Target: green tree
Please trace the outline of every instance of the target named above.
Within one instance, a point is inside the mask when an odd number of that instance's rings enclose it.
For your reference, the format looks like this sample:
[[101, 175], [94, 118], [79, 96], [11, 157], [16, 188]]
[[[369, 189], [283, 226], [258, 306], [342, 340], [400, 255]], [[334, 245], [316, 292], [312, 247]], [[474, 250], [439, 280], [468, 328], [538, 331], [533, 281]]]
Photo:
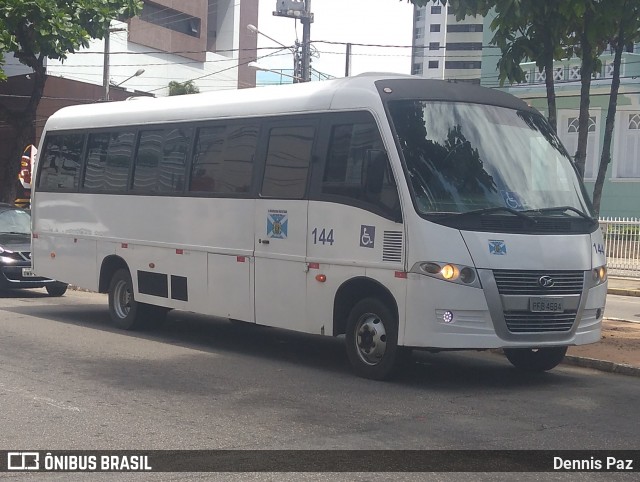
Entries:
[[[602, 190], [608, 165], [611, 159], [610, 154], [617, 102], [622, 54], [625, 45], [640, 40], [640, 0], [567, 0], [551, 2], [536, 0], [443, 0], [442, 3], [448, 3], [458, 19], [477, 14], [484, 15], [493, 8], [496, 16], [491, 25], [494, 36], [491, 43], [500, 47], [501, 57], [498, 63], [501, 86], [506, 78], [510, 83], [523, 81], [524, 75], [519, 64], [526, 60], [535, 61], [537, 66], [546, 73], [546, 81], [549, 121], [555, 129], [557, 120], [553, 74], [553, 61], [576, 55], [581, 59], [581, 84], [578, 144], [574, 160], [580, 175], [584, 176], [587, 148], [591, 79], [601, 66], [599, 57], [608, 44], [615, 48], [614, 66], [602, 153], [593, 194], [594, 212], [599, 215]], [[425, 5], [437, 0], [408, 0], [417, 5]]]
[[176, 81], [172, 81], [168, 83], [169, 91], [169, 96], [189, 94], [199, 93], [199, 88], [195, 84], [193, 80], [189, 80], [181, 83]]
[[[91, 38], [103, 38], [108, 31], [111, 19], [127, 19], [140, 12], [143, 3], [139, 0], [1, 0], [0, 5], [0, 53], [11, 53], [23, 64], [32, 69], [33, 88], [29, 97], [24, 104], [16, 108], [0, 103], [0, 119], [10, 125], [16, 132], [13, 145], [4, 147], [10, 154], [10, 162], [0, 166], [0, 201], [13, 202], [15, 197], [16, 183], [22, 150], [25, 146], [34, 142], [36, 113], [40, 101], [43, 95], [46, 78], [46, 70], [44, 63], [47, 58], [64, 60], [68, 54], [88, 45]], [[4, 75], [0, 68], [0, 74]]]

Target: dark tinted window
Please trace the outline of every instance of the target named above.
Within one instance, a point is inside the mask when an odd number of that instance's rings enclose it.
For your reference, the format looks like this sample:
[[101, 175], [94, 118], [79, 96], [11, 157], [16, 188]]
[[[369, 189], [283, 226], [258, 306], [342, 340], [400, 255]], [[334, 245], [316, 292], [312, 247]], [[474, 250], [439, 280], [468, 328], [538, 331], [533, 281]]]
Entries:
[[237, 125], [233, 126], [218, 126], [206, 127], [199, 129], [197, 142], [194, 154], [190, 190], [198, 192], [207, 192], [224, 194], [245, 193], [250, 189], [258, 131], [257, 125]]
[[[390, 168], [376, 124], [372, 122], [337, 125], [333, 127], [323, 179], [322, 194], [335, 195], [370, 204], [389, 212], [395, 210], [399, 205], [397, 191]], [[371, 164], [367, 164], [367, 158]]]
[[90, 134], [87, 149], [86, 171], [83, 186], [86, 190], [107, 191], [125, 191], [127, 187], [128, 174], [131, 163], [133, 147], [135, 136], [134, 132], [107, 132]]
[[430, 32], [440, 32], [441, 27], [440, 24], [431, 24], [430, 27]]
[[277, 127], [270, 130], [266, 164], [261, 194], [266, 197], [273, 197], [299, 199], [304, 196], [306, 187], [308, 170], [310, 163], [315, 131], [313, 126], [304, 126], [292, 127]]
[[40, 166], [40, 176], [38, 182], [38, 188], [45, 190], [72, 190], [77, 189], [79, 183], [80, 171], [80, 162], [84, 141], [84, 136], [80, 134], [72, 134], [68, 135], [48, 135], [45, 144], [44, 151], [39, 160]]
[[192, 128], [169, 128], [171, 129], [145, 131], [141, 132], [135, 164], [133, 190], [140, 190], [158, 192], [181, 192], [184, 186], [187, 153], [191, 142]]

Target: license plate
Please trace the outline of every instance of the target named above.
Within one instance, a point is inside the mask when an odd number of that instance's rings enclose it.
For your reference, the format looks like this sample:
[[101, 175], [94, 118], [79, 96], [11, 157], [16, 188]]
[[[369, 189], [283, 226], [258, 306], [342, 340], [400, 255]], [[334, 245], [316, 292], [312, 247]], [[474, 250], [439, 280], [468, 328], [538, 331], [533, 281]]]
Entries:
[[36, 277], [36, 275], [33, 271], [32, 268], [22, 268], [22, 277], [26, 278], [29, 277]]
[[563, 298], [529, 298], [529, 307], [531, 312], [563, 312]]

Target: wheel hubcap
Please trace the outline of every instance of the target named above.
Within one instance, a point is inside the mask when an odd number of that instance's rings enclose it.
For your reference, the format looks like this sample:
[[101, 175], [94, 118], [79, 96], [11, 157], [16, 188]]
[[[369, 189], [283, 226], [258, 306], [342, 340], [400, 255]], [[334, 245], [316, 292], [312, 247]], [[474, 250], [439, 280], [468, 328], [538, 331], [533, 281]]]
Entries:
[[131, 307], [131, 291], [128, 285], [125, 281], [119, 281], [115, 287], [114, 292], [114, 297], [115, 301], [114, 306], [114, 310], [119, 318], [126, 318], [130, 311]]
[[384, 355], [386, 350], [386, 331], [380, 318], [376, 314], [369, 313], [362, 316], [358, 322], [355, 331], [356, 337], [357, 351], [362, 361], [369, 365], [374, 365], [378, 364]]

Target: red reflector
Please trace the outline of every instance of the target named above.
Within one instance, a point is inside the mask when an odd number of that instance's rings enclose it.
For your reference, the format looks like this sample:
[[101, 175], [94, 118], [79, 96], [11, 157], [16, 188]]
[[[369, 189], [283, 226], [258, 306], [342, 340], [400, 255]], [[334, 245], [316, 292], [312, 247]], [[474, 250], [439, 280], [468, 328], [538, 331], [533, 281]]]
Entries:
[[244, 256], [237, 256], [237, 262], [243, 263], [247, 260], [246, 259]]
[[176, 249], [176, 254], [181, 255], [185, 252], [184, 251], [183, 249]]
[[395, 273], [395, 277], [397, 278], [406, 279], [407, 277], [407, 272], [396, 271]]
[[128, 248], [128, 244], [127, 243], [123, 243], [122, 242], [121, 247], [124, 249]]
[[37, 233], [33, 233], [33, 237], [34, 239], [38, 239], [39, 235]]
[[319, 269], [320, 267], [319, 263], [309, 263], [308, 265], [309, 269]]
[[315, 279], [320, 282], [325, 282], [326, 280], [326, 275], [322, 274], [319, 274], [315, 276]]

